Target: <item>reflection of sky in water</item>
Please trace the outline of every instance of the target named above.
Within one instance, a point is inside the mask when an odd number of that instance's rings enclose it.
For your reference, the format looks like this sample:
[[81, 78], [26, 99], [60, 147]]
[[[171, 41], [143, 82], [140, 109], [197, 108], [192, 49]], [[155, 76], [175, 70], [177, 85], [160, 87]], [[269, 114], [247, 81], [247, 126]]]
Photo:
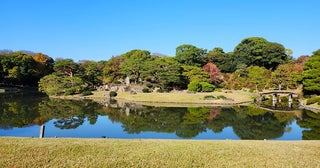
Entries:
[[[57, 120], [52, 120], [46, 123], [45, 124], [45, 137], [51, 138], [52, 137], [69, 137], [78, 138], [76, 137], [85, 138], [100, 138], [104, 136], [110, 138], [115, 138], [132, 139], [137, 138], [166, 139], [184, 139], [177, 136], [175, 132], [171, 133], [151, 132], [141, 132], [138, 134], [129, 134], [123, 131], [122, 124], [117, 122], [113, 122], [109, 120], [107, 116], [99, 116], [95, 124], [91, 125], [87, 119], [82, 125], [81, 125], [75, 129], [61, 129], [54, 126], [53, 123]], [[225, 127], [221, 133], [214, 133], [211, 129], [206, 129], [206, 132], [199, 133], [199, 134], [191, 139], [206, 139], [208, 140], [213, 139], [217, 139], [221, 140], [230, 139], [238, 140], [239, 138], [233, 131], [233, 127]], [[10, 136], [33, 137], [39, 137], [40, 127], [41, 126], [35, 125], [27, 127], [21, 128], [13, 128], [8, 130], [0, 129], [0, 136]], [[284, 133], [282, 137], [276, 138], [276, 140], [302, 140], [302, 132], [304, 129], [298, 126], [295, 120], [291, 124], [286, 127], [287, 130], [291, 128], [291, 131]]]
[[286, 130], [291, 129], [290, 131], [286, 132], [284, 132], [283, 136], [275, 139], [276, 140], [301, 140], [302, 138], [302, 131], [305, 130], [305, 129], [298, 126], [296, 122], [296, 120], [294, 120], [291, 125], [287, 125], [286, 128]]

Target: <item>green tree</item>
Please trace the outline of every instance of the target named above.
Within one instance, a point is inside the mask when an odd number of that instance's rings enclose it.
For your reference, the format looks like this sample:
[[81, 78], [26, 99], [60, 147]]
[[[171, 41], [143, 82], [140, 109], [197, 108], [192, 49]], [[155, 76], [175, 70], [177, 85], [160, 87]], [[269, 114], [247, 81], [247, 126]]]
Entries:
[[82, 74], [83, 71], [82, 70], [80, 67], [80, 65], [76, 63], [71, 59], [56, 59], [54, 66], [54, 71], [58, 74], [56, 75], [63, 76], [67, 76], [72, 77], [77, 74]]
[[154, 60], [147, 61], [146, 63], [148, 66], [148, 68], [144, 69], [141, 74], [145, 80], [154, 84], [158, 85], [162, 88], [167, 89], [165, 90], [170, 90], [175, 87], [183, 87], [184, 82], [182, 78], [182, 71], [181, 64], [177, 62], [174, 58], [170, 57], [163, 57], [161, 58], [157, 58]]
[[310, 59], [308, 59], [305, 63], [303, 67], [304, 72], [303, 72], [302, 76], [303, 90], [305, 94], [320, 94], [320, 50], [318, 50], [314, 52]]
[[269, 42], [265, 39], [260, 37], [251, 37], [245, 39], [241, 41], [241, 43], [236, 46], [234, 50], [234, 54], [236, 58], [240, 64], [242, 63], [248, 66], [262, 66], [268, 69], [274, 69], [280, 64], [286, 63], [288, 60], [288, 56], [285, 49], [282, 45], [277, 43]]
[[124, 61], [121, 67], [121, 72], [122, 76], [128, 76], [132, 79], [133, 79], [135, 83], [137, 83], [141, 80], [141, 74], [143, 70], [148, 68], [148, 64], [147, 66], [146, 62], [153, 59], [149, 51], [143, 50], [132, 50], [122, 55], [121, 56], [123, 61]]
[[248, 80], [251, 84], [255, 85], [256, 90], [264, 88], [268, 83], [268, 79], [270, 79], [271, 71], [270, 71], [263, 67], [255, 66], [251, 66], [247, 68], [248, 74]]
[[84, 61], [80, 63], [80, 66], [84, 69], [84, 73], [82, 74], [82, 78], [84, 81], [84, 82], [88, 84], [89, 89], [94, 89], [95, 86], [98, 86], [102, 84], [103, 82], [103, 71], [102, 73], [103, 67], [99, 67], [99, 65], [97, 62], [93, 61]]
[[274, 72], [272, 72], [271, 79], [271, 84], [273, 84], [277, 86], [280, 91], [283, 88], [296, 88], [298, 85], [298, 77], [301, 73], [295, 64], [280, 64]]
[[233, 57], [233, 53], [225, 53], [222, 48], [218, 47], [215, 48], [207, 53], [205, 57], [207, 61], [207, 62], [211, 62], [210, 61], [216, 65], [221, 71], [222, 72], [234, 72], [236, 69], [237, 64], [236, 63]]
[[210, 77], [210, 75], [201, 68], [196, 66], [188, 66], [184, 65], [183, 67], [182, 65], [183, 71], [182, 75], [186, 77], [188, 81], [193, 81], [206, 82], [210, 83], [211, 82]]
[[121, 73], [121, 69], [123, 62], [122, 57], [118, 56], [117, 57], [113, 57], [107, 61], [105, 66], [103, 70], [103, 73], [105, 78], [104, 82], [109, 83], [115, 82], [116, 81], [124, 77], [126, 77], [122, 74]]
[[204, 57], [206, 55], [206, 51], [205, 49], [201, 49], [189, 44], [185, 44], [178, 46], [176, 49], [176, 54], [175, 58], [179, 61], [178, 62], [185, 65], [202, 67], [205, 63], [206, 61]]

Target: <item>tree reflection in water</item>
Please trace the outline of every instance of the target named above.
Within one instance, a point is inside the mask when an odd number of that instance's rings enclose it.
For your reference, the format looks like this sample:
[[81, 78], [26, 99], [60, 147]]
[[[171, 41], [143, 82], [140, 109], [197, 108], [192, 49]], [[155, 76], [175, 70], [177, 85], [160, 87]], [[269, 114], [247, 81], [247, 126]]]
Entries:
[[75, 129], [87, 121], [94, 126], [99, 116], [107, 115], [112, 122], [120, 122], [125, 133], [132, 134], [138, 134], [142, 132], [159, 132], [175, 134], [179, 137], [184, 138], [193, 138], [204, 132], [211, 131], [215, 133], [220, 133], [229, 126], [240, 139], [273, 139], [281, 137], [287, 131], [291, 129], [287, 127], [296, 119], [299, 126], [305, 129], [302, 133], [303, 135], [302, 139], [320, 139], [320, 113], [314, 113], [307, 110], [303, 110], [300, 116], [296, 117], [295, 113], [289, 112], [270, 112], [263, 109], [248, 106], [232, 107], [215, 107], [211, 108], [205, 107], [190, 108], [182, 107], [154, 107], [131, 104], [116, 104], [106, 107], [90, 100], [83, 100], [79, 101], [73, 100], [51, 99], [41, 95], [25, 95], [16, 97], [12, 95], [8, 97], [0, 97], [0, 129], [10, 129], [16, 127], [20, 128], [35, 125], [42, 125], [51, 120], [54, 120], [53, 125], [60, 129]]
[[282, 113], [280, 114], [271, 112], [261, 109], [247, 106], [227, 108], [222, 107], [208, 108], [203, 107], [199, 108], [173, 108], [159, 107], [155, 108], [146, 106], [144, 107], [140, 107], [140, 110], [130, 111], [130, 114], [128, 115], [121, 111], [121, 108], [117, 109], [109, 109], [108, 115], [111, 120], [121, 122], [125, 131], [129, 133], [138, 133], [148, 131], [173, 133], [182, 138], [192, 138], [209, 129], [217, 133], [222, 132], [225, 127], [232, 127], [235, 133], [241, 139], [274, 139], [282, 136], [286, 130], [286, 126], [292, 122], [295, 118], [295, 113]]
[[297, 124], [301, 126], [301, 127], [308, 128], [307, 130], [303, 130], [302, 135], [303, 133], [302, 139], [305, 140], [320, 140], [320, 113], [315, 113], [311, 111], [307, 110], [303, 110], [303, 114], [302, 119], [298, 120], [297, 123]]

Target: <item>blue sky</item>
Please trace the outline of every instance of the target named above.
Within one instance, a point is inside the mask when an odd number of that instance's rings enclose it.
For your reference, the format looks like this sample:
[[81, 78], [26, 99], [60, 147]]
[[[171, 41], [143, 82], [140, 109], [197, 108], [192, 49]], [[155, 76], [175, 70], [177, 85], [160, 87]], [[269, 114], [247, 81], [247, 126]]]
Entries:
[[234, 47], [247, 37], [263, 37], [272, 42], [277, 42], [294, 51], [293, 56], [297, 57], [301, 55], [311, 55], [313, 51], [320, 49], [320, 0], [314, 0], [218, 0], [85, 0], [53, 0], [49, 1], [39, 0], [0, 0], [0, 18], [1, 22], [0, 31], [0, 49], [21, 50], [26, 50], [45, 53], [53, 58], [70, 58], [75, 61], [82, 60], [106, 60], [134, 49], [141, 49], [148, 50], [152, 53], [162, 53], [167, 55], [174, 56], [176, 47], [183, 44], [190, 44], [210, 50], [215, 47], [221, 47], [226, 52], [233, 51]]

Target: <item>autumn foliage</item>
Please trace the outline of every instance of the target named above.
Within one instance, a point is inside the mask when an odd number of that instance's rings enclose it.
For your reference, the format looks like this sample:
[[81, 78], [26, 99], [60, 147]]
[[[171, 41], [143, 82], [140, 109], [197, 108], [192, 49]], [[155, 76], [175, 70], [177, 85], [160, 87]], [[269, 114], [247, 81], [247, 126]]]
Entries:
[[210, 78], [210, 79], [213, 83], [218, 84], [222, 82], [222, 77], [219, 69], [216, 65], [211, 62], [207, 63], [207, 64], [203, 66], [203, 70], [209, 74]]

